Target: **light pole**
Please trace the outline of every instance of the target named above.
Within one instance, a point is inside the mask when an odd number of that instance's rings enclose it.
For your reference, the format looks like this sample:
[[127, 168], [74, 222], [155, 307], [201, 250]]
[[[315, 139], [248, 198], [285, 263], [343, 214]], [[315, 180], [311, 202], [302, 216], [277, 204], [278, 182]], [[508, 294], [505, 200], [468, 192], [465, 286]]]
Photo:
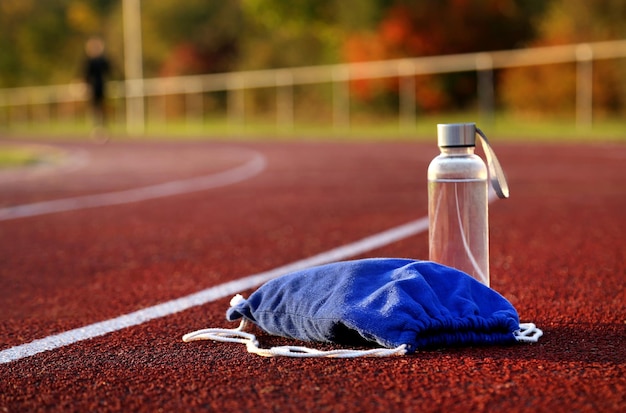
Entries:
[[123, 24], [124, 46], [125, 85], [126, 107], [126, 124], [128, 133], [143, 133], [145, 128], [142, 53], [141, 19], [140, 0], [123, 0]]

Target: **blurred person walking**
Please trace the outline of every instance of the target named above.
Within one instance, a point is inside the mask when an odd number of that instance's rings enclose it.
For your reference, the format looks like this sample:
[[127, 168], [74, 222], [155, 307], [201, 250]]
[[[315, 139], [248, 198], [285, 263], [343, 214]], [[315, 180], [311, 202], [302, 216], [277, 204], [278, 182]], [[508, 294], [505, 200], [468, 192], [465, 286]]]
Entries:
[[105, 99], [105, 85], [111, 71], [111, 65], [104, 52], [105, 48], [103, 40], [98, 37], [92, 37], [87, 42], [85, 46], [86, 57], [83, 74], [86, 85], [87, 85], [92, 112], [94, 125], [92, 136], [97, 139], [106, 141], [107, 139], [104, 133], [104, 128], [106, 120]]

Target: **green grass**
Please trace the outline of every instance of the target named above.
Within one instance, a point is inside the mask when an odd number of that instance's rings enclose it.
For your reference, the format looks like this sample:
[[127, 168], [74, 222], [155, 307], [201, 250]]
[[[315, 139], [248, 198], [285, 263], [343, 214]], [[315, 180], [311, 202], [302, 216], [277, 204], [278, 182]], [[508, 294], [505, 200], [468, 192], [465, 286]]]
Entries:
[[[576, 127], [574, 118], [552, 119], [523, 119], [505, 115], [499, 115], [489, 121], [471, 113], [419, 116], [414, 126], [402, 126], [397, 119], [352, 119], [350, 126], [334, 127], [331, 120], [314, 123], [295, 123], [292, 128], [278, 127], [275, 122], [261, 119], [248, 120], [240, 124], [229, 123], [226, 119], [184, 120], [174, 120], [166, 122], [147, 122], [144, 134], [128, 134], [124, 124], [113, 124], [107, 129], [114, 140], [263, 140], [296, 140], [389, 141], [413, 141], [436, 142], [436, 124], [441, 123], [475, 122], [493, 142], [511, 141], [574, 142], [626, 142], [626, 121], [619, 119], [597, 119], [591, 128]], [[55, 162], [60, 155], [42, 147], [19, 145], [19, 141], [26, 138], [45, 142], [52, 139], [91, 141], [91, 126], [86, 122], [57, 122], [12, 124], [10, 128], [5, 125], [0, 130], [1, 135], [12, 137], [10, 143], [0, 146], [0, 169]]]
[[41, 145], [24, 145], [16, 142], [7, 144], [0, 144], [0, 170], [4, 169], [24, 167], [47, 164], [57, 164], [62, 158], [64, 153], [60, 150], [49, 146]]
[[[436, 124], [441, 123], [474, 122], [492, 139], [498, 141], [504, 140], [517, 141], [528, 140], [539, 141], [615, 141], [626, 142], [626, 121], [619, 119], [596, 119], [592, 127], [577, 127], [573, 117], [560, 119], [550, 118], [526, 119], [503, 114], [499, 114], [492, 119], [483, 119], [475, 113], [459, 113], [457, 114], [427, 115], [417, 117], [415, 124], [411, 126], [401, 125], [397, 119], [352, 118], [349, 126], [334, 126], [331, 119], [314, 122], [297, 122], [291, 127], [279, 127], [273, 119], [248, 119], [242, 123], [234, 124], [223, 118], [217, 119], [191, 120], [179, 119], [164, 121], [148, 121], [143, 134], [127, 134], [124, 124], [111, 124], [108, 129], [110, 134], [117, 139], [222, 139], [265, 140], [316, 139], [353, 140], [416, 140], [425, 141], [436, 138]], [[55, 138], [89, 140], [91, 129], [88, 122], [55, 122], [47, 123], [13, 124], [9, 128], [5, 127], [3, 133], [17, 138], [25, 136], [44, 139], [50, 137]]]
[[0, 147], [0, 169], [4, 168], [19, 167], [33, 165], [39, 163], [39, 154], [26, 148], [18, 147], [14, 147]]

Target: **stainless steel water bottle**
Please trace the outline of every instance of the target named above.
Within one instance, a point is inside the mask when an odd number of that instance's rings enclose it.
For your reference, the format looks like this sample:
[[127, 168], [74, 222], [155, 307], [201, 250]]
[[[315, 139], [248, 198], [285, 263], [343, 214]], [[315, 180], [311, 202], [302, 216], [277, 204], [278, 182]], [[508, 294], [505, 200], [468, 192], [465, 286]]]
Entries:
[[[429, 255], [430, 260], [464, 271], [486, 285], [490, 285], [489, 264], [488, 180], [491, 174], [491, 180], [498, 196], [504, 198], [508, 197], [508, 188], [500, 166], [483, 133], [472, 123], [438, 124], [438, 145], [441, 152], [430, 164], [428, 169]], [[489, 166], [489, 171], [481, 158], [474, 153], [477, 133], [483, 140], [483, 145]]]

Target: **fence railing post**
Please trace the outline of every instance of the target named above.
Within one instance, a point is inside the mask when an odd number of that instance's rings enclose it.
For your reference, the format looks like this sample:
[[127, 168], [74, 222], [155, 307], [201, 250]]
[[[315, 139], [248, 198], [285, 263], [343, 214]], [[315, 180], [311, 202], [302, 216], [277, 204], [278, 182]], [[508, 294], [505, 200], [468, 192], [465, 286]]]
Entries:
[[293, 89], [293, 76], [291, 72], [287, 70], [283, 70], [276, 72], [276, 117], [277, 127], [280, 129], [292, 130], [294, 123], [294, 112]]
[[494, 78], [493, 59], [489, 53], [481, 53], [476, 56], [477, 84], [477, 91], [480, 115], [484, 118], [482, 123], [489, 124], [493, 123], [495, 108], [495, 93]]
[[203, 122], [203, 117], [204, 105], [203, 98], [202, 85], [200, 80], [196, 78], [192, 78], [191, 80], [185, 83], [185, 111], [187, 127], [189, 129], [197, 121]]
[[416, 121], [416, 99], [415, 95], [416, 91], [415, 66], [411, 61], [401, 61], [398, 66], [399, 82], [400, 91], [399, 92], [399, 121], [401, 128], [409, 128], [414, 129]]
[[241, 76], [233, 75], [228, 81], [227, 87], [228, 91], [227, 114], [229, 126], [234, 127], [232, 126], [242, 127], [245, 119], [245, 100], [244, 91], [245, 85], [244, 80]]
[[349, 85], [350, 77], [349, 68], [342, 66], [334, 68], [332, 76], [333, 78], [333, 127], [337, 129], [350, 126], [350, 100]]
[[576, 124], [578, 128], [591, 128], [593, 121], [593, 48], [588, 44], [581, 44], [576, 47], [577, 86], [576, 84]]

